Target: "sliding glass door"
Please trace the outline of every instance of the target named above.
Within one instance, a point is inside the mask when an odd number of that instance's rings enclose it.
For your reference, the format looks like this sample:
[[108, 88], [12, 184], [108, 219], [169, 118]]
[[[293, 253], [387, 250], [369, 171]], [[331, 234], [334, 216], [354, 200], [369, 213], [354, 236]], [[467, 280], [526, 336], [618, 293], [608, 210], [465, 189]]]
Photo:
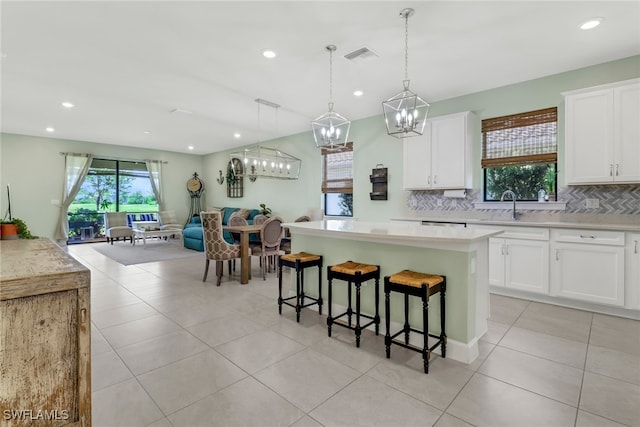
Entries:
[[104, 212], [155, 213], [159, 210], [157, 202], [152, 189], [148, 171], [144, 162], [104, 159], [95, 158], [77, 196], [69, 209], [69, 244], [104, 239]]

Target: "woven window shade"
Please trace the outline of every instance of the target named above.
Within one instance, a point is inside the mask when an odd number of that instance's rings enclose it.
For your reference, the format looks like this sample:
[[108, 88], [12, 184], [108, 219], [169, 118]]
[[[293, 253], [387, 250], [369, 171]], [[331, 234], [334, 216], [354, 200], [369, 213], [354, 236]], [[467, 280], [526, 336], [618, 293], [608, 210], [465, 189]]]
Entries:
[[352, 193], [353, 189], [353, 147], [352, 143], [347, 143], [346, 146], [331, 150], [325, 149], [321, 149], [323, 167], [322, 184], [322, 193]]
[[512, 115], [482, 120], [482, 159], [481, 164], [483, 168], [487, 168], [531, 164], [557, 163], [557, 107], [544, 109]]

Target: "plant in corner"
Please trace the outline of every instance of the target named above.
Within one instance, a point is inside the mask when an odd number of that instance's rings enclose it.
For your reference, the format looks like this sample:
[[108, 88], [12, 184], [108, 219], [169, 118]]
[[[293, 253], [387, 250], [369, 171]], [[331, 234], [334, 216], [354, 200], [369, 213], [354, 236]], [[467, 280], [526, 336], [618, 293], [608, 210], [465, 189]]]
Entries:
[[266, 203], [265, 205], [264, 203], [259, 205], [260, 206], [259, 213], [268, 217], [269, 216], [271, 215], [272, 211], [270, 208], [266, 207]]
[[549, 166], [547, 169], [543, 178], [544, 185], [547, 192], [547, 195], [551, 201], [554, 196], [555, 187], [556, 181], [556, 171], [554, 166]]

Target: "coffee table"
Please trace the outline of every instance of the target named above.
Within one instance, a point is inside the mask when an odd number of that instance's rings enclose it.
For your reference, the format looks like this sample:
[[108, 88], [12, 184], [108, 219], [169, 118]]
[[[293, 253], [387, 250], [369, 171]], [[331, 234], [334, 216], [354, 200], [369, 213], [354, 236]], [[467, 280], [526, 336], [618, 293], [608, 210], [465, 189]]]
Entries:
[[175, 235], [179, 235], [181, 242], [183, 238], [183, 234], [181, 229], [155, 229], [150, 227], [148, 228], [133, 228], [133, 245], [136, 245], [136, 238], [142, 238], [143, 242], [143, 246], [146, 246], [146, 239], [156, 237], [156, 238], [169, 237]]

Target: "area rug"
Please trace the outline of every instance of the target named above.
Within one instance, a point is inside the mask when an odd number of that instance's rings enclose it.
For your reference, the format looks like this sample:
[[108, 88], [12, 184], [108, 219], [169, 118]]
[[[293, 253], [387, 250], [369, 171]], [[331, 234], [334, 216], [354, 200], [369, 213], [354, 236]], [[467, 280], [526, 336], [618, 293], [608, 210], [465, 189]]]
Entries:
[[119, 263], [125, 265], [130, 265], [191, 257], [198, 256], [202, 257], [204, 253], [184, 248], [178, 241], [166, 241], [148, 240], [145, 246], [141, 242], [137, 242], [135, 246], [127, 242], [116, 242], [112, 245], [107, 243], [97, 244], [92, 244], [92, 248], [98, 252]]

